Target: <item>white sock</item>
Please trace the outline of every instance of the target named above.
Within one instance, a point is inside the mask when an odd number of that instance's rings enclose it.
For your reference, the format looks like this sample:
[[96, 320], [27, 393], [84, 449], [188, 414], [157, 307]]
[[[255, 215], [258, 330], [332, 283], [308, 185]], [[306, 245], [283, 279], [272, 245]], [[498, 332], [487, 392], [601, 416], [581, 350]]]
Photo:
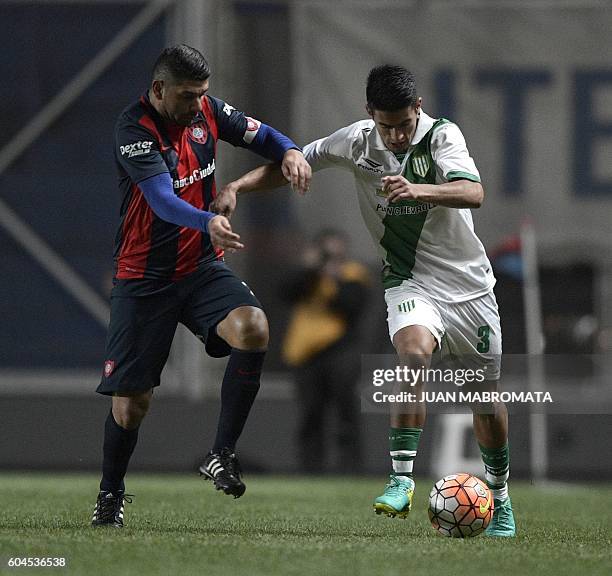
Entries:
[[505, 482], [504, 485], [500, 487], [490, 488], [492, 494], [494, 499], [500, 501], [505, 501], [508, 497], [508, 486]]
[[[413, 470], [414, 459], [416, 456], [416, 451], [398, 450], [390, 452], [394, 474], [397, 477], [409, 477]], [[411, 458], [409, 460], [401, 459], [407, 457]]]

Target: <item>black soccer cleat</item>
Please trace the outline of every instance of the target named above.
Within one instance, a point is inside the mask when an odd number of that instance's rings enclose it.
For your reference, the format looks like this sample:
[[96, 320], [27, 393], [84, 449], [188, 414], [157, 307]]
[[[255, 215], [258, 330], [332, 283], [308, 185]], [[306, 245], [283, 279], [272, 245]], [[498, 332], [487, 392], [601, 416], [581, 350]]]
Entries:
[[94, 510], [92, 520], [92, 526], [96, 527], [103, 526], [111, 526], [117, 528], [123, 528], [124, 502], [132, 503], [131, 494], [125, 494], [122, 490], [115, 493], [100, 490]]
[[217, 490], [223, 490], [224, 493], [238, 498], [244, 494], [246, 487], [241, 478], [241, 467], [234, 453], [228, 448], [224, 448], [218, 453], [209, 452], [204, 461], [199, 468], [200, 475], [204, 476], [205, 478], [213, 481]]

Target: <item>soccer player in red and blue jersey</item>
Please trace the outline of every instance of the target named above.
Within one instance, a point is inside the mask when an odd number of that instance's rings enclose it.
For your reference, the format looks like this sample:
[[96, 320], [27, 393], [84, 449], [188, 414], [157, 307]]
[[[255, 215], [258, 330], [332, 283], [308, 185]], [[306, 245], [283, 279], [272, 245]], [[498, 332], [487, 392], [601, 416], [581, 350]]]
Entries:
[[300, 191], [307, 190], [312, 173], [299, 148], [283, 134], [207, 94], [210, 72], [206, 59], [194, 48], [183, 45], [165, 48], [154, 66], [152, 86], [139, 100], [121, 113], [116, 126], [115, 149], [122, 202], [114, 253], [115, 270], [103, 376], [97, 392], [111, 396], [112, 406], [105, 423], [103, 455], [103, 474], [91, 524], [122, 527], [124, 502], [130, 499], [125, 493], [124, 477], [137, 440], [139, 427], [148, 409], [154, 388], [160, 384], [160, 375], [168, 356], [178, 322], [182, 323], [202, 341], [211, 357], [230, 356], [222, 383], [220, 414], [215, 442], [200, 468], [200, 473], [214, 482], [216, 488], [239, 498], [246, 490], [234, 450], [259, 388], [261, 371], [268, 342], [268, 323], [260, 303], [247, 286], [223, 262], [223, 252], [240, 250], [243, 246], [226, 217], [208, 211], [215, 197], [216, 142], [220, 139], [251, 150], [279, 164], [287, 180]]

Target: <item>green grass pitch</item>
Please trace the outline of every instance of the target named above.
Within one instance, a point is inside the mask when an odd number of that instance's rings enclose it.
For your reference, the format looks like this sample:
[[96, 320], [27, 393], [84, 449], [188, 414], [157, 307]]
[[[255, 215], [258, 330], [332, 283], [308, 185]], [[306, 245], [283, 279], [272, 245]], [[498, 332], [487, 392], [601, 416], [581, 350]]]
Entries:
[[[525, 576], [612, 574], [612, 561], [610, 540], [612, 487], [597, 485], [560, 487], [547, 491], [518, 482], [510, 484], [519, 535], [514, 540], [494, 540], [482, 536], [465, 540], [442, 538], [429, 526], [425, 505], [432, 482], [417, 478], [417, 490], [411, 518], [403, 520], [374, 515], [371, 502], [383, 487], [382, 479], [246, 477], [248, 488], [244, 497], [236, 501], [214, 490], [210, 483], [188, 475], [129, 475], [128, 492], [136, 494], [132, 505], [126, 504], [126, 527], [122, 530], [90, 528], [89, 521], [96, 493], [97, 475], [0, 474], [0, 574], [47, 574], [168, 576], [205, 575], [306, 575], [319, 576], [350, 575], [446, 576], [479, 574]], [[10, 557], [66, 557], [66, 568], [9, 568], [7, 562]]]

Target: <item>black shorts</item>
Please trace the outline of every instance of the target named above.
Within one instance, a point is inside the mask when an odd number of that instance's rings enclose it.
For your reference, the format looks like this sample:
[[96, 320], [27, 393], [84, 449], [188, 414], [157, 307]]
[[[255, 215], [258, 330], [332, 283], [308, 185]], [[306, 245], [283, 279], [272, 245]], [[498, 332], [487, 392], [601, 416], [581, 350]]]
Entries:
[[183, 324], [204, 343], [207, 353], [215, 358], [230, 355], [231, 347], [216, 334], [216, 327], [233, 309], [243, 306], [263, 308], [248, 286], [237, 277], [223, 262], [218, 261], [201, 265], [197, 271], [178, 281], [138, 279], [134, 280], [117, 280], [111, 294], [111, 315], [107, 338], [104, 369], [101, 382], [97, 389], [98, 393], [110, 395], [116, 392], [135, 392], [144, 391], [159, 385], [161, 372], [167, 360], [178, 322]]

